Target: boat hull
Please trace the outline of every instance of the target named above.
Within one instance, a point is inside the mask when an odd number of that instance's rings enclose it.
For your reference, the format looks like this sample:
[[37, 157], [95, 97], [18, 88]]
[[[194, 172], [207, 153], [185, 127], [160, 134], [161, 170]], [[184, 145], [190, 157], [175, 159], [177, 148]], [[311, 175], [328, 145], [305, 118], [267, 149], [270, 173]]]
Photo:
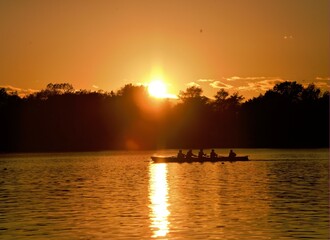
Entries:
[[249, 161], [248, 156], [243, 156], [229, 157], [221, 156], [216, 158], [212, 158], [212, 159], [208, 157], [199, 158], [195, 157], [191, 158], [182, 158], [180, 159], [176, 157], [166, 157], [156, 156], [152, 156], [151, 158], [154, 163], [183, 163], [202, 162], [225, 162], [244, 161]]

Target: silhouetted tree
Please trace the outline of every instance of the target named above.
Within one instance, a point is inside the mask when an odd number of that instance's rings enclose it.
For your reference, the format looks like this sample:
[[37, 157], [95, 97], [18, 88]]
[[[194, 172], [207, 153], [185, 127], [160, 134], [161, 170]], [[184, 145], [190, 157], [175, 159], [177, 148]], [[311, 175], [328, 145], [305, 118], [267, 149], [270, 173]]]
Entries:
[[172, 113], [171, 120], [172, 131], [168, 131], [172, 134], [169, 141], [171, 145], [174, 141], [178, 145], [184, 146], [199, 147], [196, 145], [208, 145], [210, 138], [208, 137], [210, 129], [209, 130], [210, 125], [211, 115], [212, 114], [211, 109], [208, 98], [202, 95], [203, 91], [200, 87], [193, 86], [188, 88], [184, 91], [180, 91], [179, 97], [180, 101], [174, 108]]
[[223, 89], [222, 89], [218, 91], [214, 97], [215, 97], [214, 104], [216, 111], [236, 110], [238, 109], [244, 99], [244, 97], [236, 92], [229, 96], [229, 93]]
[[74, 89], [72, 85], [68, 83], [57, 83], [59, 84], [55, 83], [56, 84], [49, 83], [46, 88], [46, 90], [50, 91], [56, 94], [71, 93], [75, 90]]
[[166, 100], [153, 99], [149, 96], [145, 87], [128, 84], [116, 92], [96, 92], [84, 90], [75, 91], [71, 84], [48, 84], [45, 89], [21, 99], [17, 94], [8, 94], [4, 88], [0, 88], [0, 124], [1, 128], [0, 141], [0, 151], [82, 151], [116, 149], [184, 148], [219, 147], [328, 147], [329, 141], [329, 91], [323, 93], [313, 84], [305, 87], [295, 82], [283, 82], [274, 86], [264, 94], [243, 103], [243, 97], [236, 93], [230, 95], [224, 90], [219, 90], [215, 96], [214, 100], [203, 96], [203, 90], [199, 87], [191, 87], [179, 93], [180, 100], [176, 103]]
[[22, 99], [18, 96], [16, 92], [8, 94], [5, 88], [0, 88], [0, 127], [1, 125], [0, 132], [0, 152], [5, 151], [16, 151], [18, 147], [17, 136], [19, 132], [20, 118], [20, 113], [22, 105]]
[[183, 101], [190, 99], [202, 98], [202, 95], [203, 91], [200, 87], [194, 86], [190, 86], [192, 87], [188, 87], [185, 91], [180, 91], [179, 96], [179, 98]]
[[215, 98], [214, 104], [216, 108], [216, 110], [224, 110], [225, 108], [227, 97], [229, 96], [229, 93], [223, 89], [219, 89], [221, 90], [217, 91], [216, 95], [214, 96]]
[[315, 101], [319, 99], [320, 97], [321, 92], [320, 89], [316, 88], [315, 84], [309, 84], [308, 87], [303, 89], [302, 92], [301, 96], [303, 101]]
[[302, 85], [295, 82], [284, 82], [275, 85], [273, 89], [266, 92], [265, 94], [246, 102], [243, 106], [242, 112], [245, 123], [244, 125], [246, 141], [246, 145], [250, 146], [269, 147], [310, 147], [321, 146], [326, 147], [328, 143], [327, 137], [329, 128], [327, 123], [324, 122], [329, 120], [329, 105], [327, 100], [321, 104], [319, 91], [312, 84], [305, 89]]

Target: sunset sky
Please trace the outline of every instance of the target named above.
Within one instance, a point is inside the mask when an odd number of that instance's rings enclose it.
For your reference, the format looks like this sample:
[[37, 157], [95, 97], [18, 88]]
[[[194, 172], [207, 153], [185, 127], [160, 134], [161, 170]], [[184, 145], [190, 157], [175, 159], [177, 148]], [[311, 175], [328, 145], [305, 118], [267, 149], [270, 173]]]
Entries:
[[330, 41], [329, 22], [330, 1], [326, 0], [135, 0], [85, 1], [81, 0], [0, 0], [0, 86], [15, 89], [20, 92], [43, 89], [49, 83], [70, 83], [77, 89], [116, 91], [127, 83], [145, 84], [159, 77], [167, 84], [169, 93], [176, 94], [189, 86], [198, 85], [202, 87], [206, 96], [211, 97], [222, 87], [231, 93], [236, 91], [248, 98], [259, 95], [280, 81], [289, 80], [307, 84], [313, 82], [322, 89], [329, 89], [330, 75]]

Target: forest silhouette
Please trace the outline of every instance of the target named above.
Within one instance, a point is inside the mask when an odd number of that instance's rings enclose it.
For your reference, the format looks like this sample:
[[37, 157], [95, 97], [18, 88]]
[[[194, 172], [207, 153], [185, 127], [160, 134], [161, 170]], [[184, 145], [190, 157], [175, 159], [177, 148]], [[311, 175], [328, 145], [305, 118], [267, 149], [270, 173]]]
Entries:
[[312, 84], [306, 87], [296, 82], [281, 82], [258, 97], [243, 102], [244, 98], [237, 93], [231, 95], [221, 88], [212, 99], [203, 95], [203, 90], [199, 87], [190, 87], [180, 92], [178, 100], [162, 99], [156, 99], [149, 96], [146, 87], [127, 84], [116, 92], [95, 92], [83, 90], [76, 90], [69, 83], [57, 84], [48, 84], [46, 88], [40, 91], [21, 98], [15, 93], [8, 93], [4, 88], [0, 88], [0, 124], [1, 128], [0, 143], [0, 152], [91, 151], [126, 149], [131, 150], [180, 148], [235, 148], [239, 147], [282, 148], [290, 148], [329, 147], [329, 91], [322, 92]]

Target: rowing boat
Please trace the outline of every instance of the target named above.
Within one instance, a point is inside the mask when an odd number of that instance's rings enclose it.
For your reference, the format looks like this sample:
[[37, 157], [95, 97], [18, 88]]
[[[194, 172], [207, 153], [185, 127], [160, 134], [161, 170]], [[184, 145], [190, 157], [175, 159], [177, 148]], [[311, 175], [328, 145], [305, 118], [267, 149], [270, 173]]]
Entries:
[[224, 156], [220, 156], [213, 158], [207, 157], [197, 158], [199, 157], [185, 158], [178, 158], [174, 156], [152, 156], [151, 158], [154, 164], [155, 163], [182, 163], [201, 162], [224, 162], [245, 161], [249, 161], [248, 156], [240, 156], [232, 157]]

